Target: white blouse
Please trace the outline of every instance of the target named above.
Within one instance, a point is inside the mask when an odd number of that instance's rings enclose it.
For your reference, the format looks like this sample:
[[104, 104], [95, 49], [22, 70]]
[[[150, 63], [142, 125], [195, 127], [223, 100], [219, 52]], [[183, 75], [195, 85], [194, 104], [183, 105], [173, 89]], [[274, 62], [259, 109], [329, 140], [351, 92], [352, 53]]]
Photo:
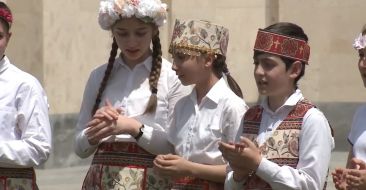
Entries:
[[[112, 72], [102, 97], [102, 101], [99, 106], [103, 106], [107, 98], [115, 107], [119, 107], [123, 109], [125, 115], [136, 119], [145, 125], [145, 131], [143, 135], [140, 139], [145, 139], [149, 137], [150, 132], [154, 130], [159, 131], [165, 131], [171, 120], [171, 116], [175, 103], [183, 96], [189, 93], [191, 88], [182, 86], [174, 71], [171, 68], [172, 64], [163, 58], [160, 76], [158, 83], [158, 102], [155, 114], [144, 114], [151, 93], [148, 79], [152, 66], [152, 57], [150, 56], [131, 70], [123, 61], [120, 57], [115, 60]], [[90, 156], [96, 150], [97, 146], [90, 145], [84, 132], [86, 131], [86, 125], [91, 119], [91, 110], [94, 105], [99, 87], [104, 75], [107, 63], [93, 70], [90, 76], [85, 89], [76, 130], [75, 149], [76, 154], [83, 158]], [[102, 141], [120, 141], [135, 142], [134, 138], [126, 134], [122, 134], [115, 136], [106, 138]], [[139, 145], [152, 153], [164, 153], [155, 146], [143, 140], [139, 140]]]
[[8, 58], [5, 55], [0, 62], [0, 148], [0, 167], [14, 168], [25, 167], [32, 167], [37, 166], [43, 163], [48, 159], [51, 149], [52, 142], [51, 129], [49, 120], [47, 99], [44, 91], [37, 79], [29, 74], [22, 71], [10, 63]]
[[[255, 174], [271, 185], [273, 189], [283, 190], [290, 189], [322, 189], [326, 179], [330, 162], [331, 151], [334, 147], [334, 140], [331, 134], [331, 130], [327, 120], [321, 111], [316, 108], [312, 108], [308, 110], [303, 119], [302, 128], [300, 132], [299, 143], [299, 161], [296, 168], [285, 166], [281, 167], [275, 163], [263, 158]], [[264, 100], [261, 105], [264, 108], [261, 121], [259, 133], [257, 140], [260, 146], [267, 140], [286, 117], [298, 102], [304, 98], [299, 88], [295, 93], [290, 96], [283, 105], [274, 112], [269, 109], [267, 99]], [[242, 183], [236, 183], [233, 179], [232, 171], [228, 173], [224, 188], [228, 190], [242, 189]]]
[[361, 105], [358, 109], [355, 114], [353, 119], [352, 126], [351, 130], [349, 134], [348, 139], [351, 144], [353, 148], [353, 155], [357, 158], [362, 160], [366, 162], [366, 105]]
[[248, 108], [244, 100], [237, 96], [228, 86], [222, 77], [210, 90], [202, 100], [200, 104], [197, 103], [196, 90], [194, 89], [189, 96], [182, 98], [176, 105], [174, 112], [174, 119], [170, 128], [169, 127], [168, 139], [174, 147], [175, 153], [190, 161], [203, 164], [218, 165], [227, 163], [218, 149], [218, 141], [234, 142], [241, 122], [242, 117]]

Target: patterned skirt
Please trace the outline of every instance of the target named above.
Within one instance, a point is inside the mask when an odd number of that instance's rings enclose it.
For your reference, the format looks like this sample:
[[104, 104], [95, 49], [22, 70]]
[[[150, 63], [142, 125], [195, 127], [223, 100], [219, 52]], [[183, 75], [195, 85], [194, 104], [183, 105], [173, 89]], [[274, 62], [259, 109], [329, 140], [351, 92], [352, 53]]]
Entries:
[[10, 190], [14, 189], [19, 190], [17, 189], [28, 190], [38, 190], [38, 188], [36, 182], [36, 177], [35, 172], [33, 168], [1, 168], [0, 166], [0, 190]]
[[107, 142], [100, 144], [94, 156], [92, 163], [86, 176], [82, 188], [84, 190], [111, 190], [109, 189], [118, 190], [163, 190], [170, 189], [171, 185], [171, 181], [167, 179], [158, 176], [153, 173], [153, 162], [155, 155], [149, 153], [140, 147], [134, 142]]
[[217, 183], [209, 181], [191, 177], [185, 177], [177, 180], [175, 180], [173, 185], [172, 190], [223, 190], [224, 188], [224, 184], [220, 183]]

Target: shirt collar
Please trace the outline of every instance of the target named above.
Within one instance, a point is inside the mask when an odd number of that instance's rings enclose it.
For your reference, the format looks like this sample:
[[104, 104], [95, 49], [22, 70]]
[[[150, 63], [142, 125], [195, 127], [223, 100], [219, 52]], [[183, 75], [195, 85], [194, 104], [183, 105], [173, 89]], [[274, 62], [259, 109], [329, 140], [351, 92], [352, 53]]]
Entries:
[[2, 59], [0, 61], [0, 73], [7, 69], [9, 64], [9, 62], [8, 58], [4, 55]]
[[[150, 72], [152, 68], [152, 56], [148, 56], [145, 60], [135, 66], [137, 67], [141, 66], [139, 65], [143, 66]], [[117, 60], [116, 61], [118, 64], [126, 68], [129, 68], [125, 63], [121, 57], [119, 56]]]
[[[303, 100], [303, 94], [302, 94], [300, 89], [296, 89], [296, 91], [286, 100], [284, 104], [275, 111], [276, 112], [280, 110], [284, 107], [292, 107], [296, 105], [302, 98]], [[268, 106], [268, 97], [266, 97], [262, 100], [261, 105], [266, 111], [272, 112]]]
[[[202, 100], [203, 101], [208, 101], [205, 99], [208, 99], [212, 101], [217, 104], [219, 103], [220, 98], [224, 97], [225, 95], [223, 88], [227, 88], [227, 86], [226, 82], [222, 77], [220, 80], [215, 83], [206, 95]], [[196, 89], [194, 88], [191, 93], [190, 96], [190, 97], [195, 103], [197, 100]]]

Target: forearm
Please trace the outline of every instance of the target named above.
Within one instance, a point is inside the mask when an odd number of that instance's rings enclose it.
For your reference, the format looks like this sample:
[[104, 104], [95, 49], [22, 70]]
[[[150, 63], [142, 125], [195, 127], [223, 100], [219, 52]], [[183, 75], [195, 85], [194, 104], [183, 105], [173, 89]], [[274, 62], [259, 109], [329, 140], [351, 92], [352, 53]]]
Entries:
[[161, 154], [165, 154], [174, 153], [174, 148], [170, 143], [168, 140], [167, 134], [165, 131], [161, 131], [149, 126], [145, 125], [143, 134], [137, 142], [139, 146], [140, 146], [151, 153], [156, 155]]
[[0, 143], [0, 151], [1, 149], [0, 158], [0, 167], [13, 167], [17, 168], [22, 167], [31, 167], [38, 166], [43, 163], [47, 160], [50, 154], [51, 148], [51, 142], [39, 141], [40, 140], [29, 138], [31, 139], [19, 140], [15, 140], [3, 142]]
[[85, 130], [87, 129], [84, 129], [84, 130], [77, 133], [75, 139], [74, 146], [74, 150], [75, 154], [76, 154], [81, 158], [86, 158], [93, 154], [97, 148], [97, 145], [90, 145], [90, 143], [89, 143], [86, 135], [85, 134]]
[[191, 162], [190, 172], [192, 176], [198, 178], [202, 179], [216, 182], [223, 183], [225, 182], [226, 174], [226, 169], [227, 165], [210, 165], [202, 164]]

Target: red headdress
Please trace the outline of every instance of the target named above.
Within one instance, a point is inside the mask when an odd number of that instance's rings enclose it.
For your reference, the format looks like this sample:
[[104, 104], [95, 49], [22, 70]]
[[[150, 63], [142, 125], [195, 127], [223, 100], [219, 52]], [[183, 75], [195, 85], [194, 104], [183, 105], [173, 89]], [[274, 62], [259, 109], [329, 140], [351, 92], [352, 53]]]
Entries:
[[266, 31], [260, 29], [257, 34], [256, 42], [255, 43], [254, 50], [273, 54], [277, 55], [282, 56], [296, 60], [303, 61], [307, 64], [309, 59], [310, 53], [310, 47], [306, 41], [275, 33]]

